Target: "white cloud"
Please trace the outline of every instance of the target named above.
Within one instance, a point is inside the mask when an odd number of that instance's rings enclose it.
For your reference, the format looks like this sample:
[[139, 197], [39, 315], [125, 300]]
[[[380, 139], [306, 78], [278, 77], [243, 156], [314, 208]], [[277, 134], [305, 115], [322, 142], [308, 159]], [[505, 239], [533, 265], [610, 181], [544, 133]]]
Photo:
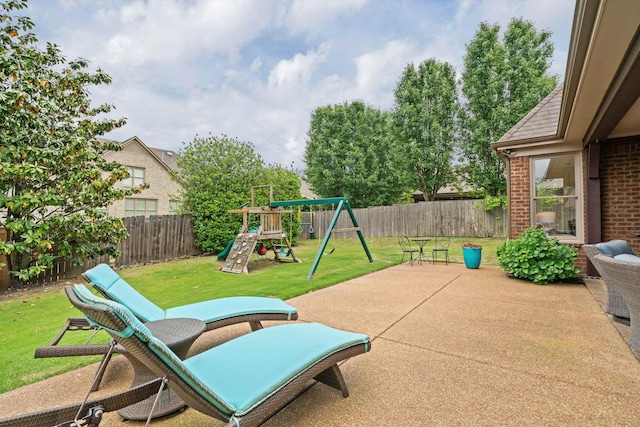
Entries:
[[451, 63], [460, 71], [465, 48], [482, 20], [500, 23], [504, 28], [513, 16], [533, 20], [538, 29], [549, 28], [566, 36], [556, 47], [562, 75], [564, 71], [573, 4], [572, 0], [460, 0], [456, 2], [417, 1], [223, 0], [58, 0], [30, 0], [27, 14], [32, 11], [40, 41], [57, 42], [67, 58], [83, 57], [91, 60], [91, 69], [101, 67], [114, 79], [111, 85], [90, 89], [95, 103], [107, 102], [116, 106], [113, 117], [126, 116], [129, 124], [108, 136], [123, 140], [135, 135], [152, 147], [176, 150], [196, 135], [223, 134], [253, 143], [266, 162], [301, 167], [311, 112], [318, 107], [360, 99], [378, 108], [387, 109], [393, 106], [393, 90], [408, 62], [417, 64], [431, 57]]
[[299, 53], [295, 55], [292, 59], [285, 59], [280, 61], [271, 71], [268, 78], [269, 86], [276, 89], [288, 86], [295, 86], [309, 82], [318, 65], [326, 60], [328, 47], [322, 44], [317, 51], [308, 52], [304, 55]]
[[320, 29], [328, 22], [343, 13], [354, 11], [359, 9], [366, 4], [367, 0], [325, 0], [321, 1], [297, 0], [293, 0], [286, 13], [284, 20], [284, 24], [291, 32], [296, 33], [315, 32]]
[[393, 91], [395, 86], [401, 75], [403, 70], [409, 62], [415, 61], [417, 56], [414, 45], [406, 40], [392, 40], [377, 50], [363, 54], [355, 59], [357, 70], [356, 82], [358, 93], [362, 99], [370, 103], [377, 105], [383, 104], [387, 108], [391, 106], [391, 99], [393, 99]]
[[136, 66], [152, 63], [160, 64], [173, 62], [197, 56], [218, 53], [232, 54], [247, 43], [255, 39], [272, 24], [273, 9], [268, 2], [256, 2], [240, 0], [228, 1], [215, 1], [199, 0], [192, 3], [178, 0], [162, 0], [164, 1], [98, 3], [99, 8], [96, 14], [101, 32], [93, 33], [91, 27], [81, 26], [71, 31], [70, 38], [72, 42], [86, 45], [91, 44], [92, 59], [103, 64], [111, 64], [123, 66]]

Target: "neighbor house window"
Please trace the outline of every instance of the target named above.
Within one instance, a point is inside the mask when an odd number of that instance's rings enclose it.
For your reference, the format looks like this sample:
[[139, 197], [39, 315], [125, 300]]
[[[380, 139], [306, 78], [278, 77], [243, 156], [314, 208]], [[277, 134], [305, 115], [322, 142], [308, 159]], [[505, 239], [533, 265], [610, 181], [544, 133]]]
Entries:
[[152, 199], [125, 198], [125, 217], [140, 216], [144, 216], [157, 215], [157, 200]]
[[180, 205], [178, 201], [170, 200], [169, 203], [169, 212], [174, 214], [178, 212]]
[[131, 167], [131, 166], [126, 169], [128, 169], [129, 177], [121, 181], [126, 185], [134, 187], [137, 187], [145, 183], [145, 169], [138, 167]]
[[582, 216], [580, 162], [580, 155], [577, 153], [533, 158], [532, 165], [532, 175], [534, 179], [532, 186], [533, 223], [543, 228], [548, 235], [555, 237], [562, 241], [573, 241], [581, 239], [582, 231]]

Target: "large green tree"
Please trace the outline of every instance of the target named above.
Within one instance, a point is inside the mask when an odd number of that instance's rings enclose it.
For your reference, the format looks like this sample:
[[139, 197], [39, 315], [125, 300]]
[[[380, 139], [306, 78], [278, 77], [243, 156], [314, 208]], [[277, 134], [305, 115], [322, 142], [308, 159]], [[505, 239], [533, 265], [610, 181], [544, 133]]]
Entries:
[[[253, 144], [224, 135], [218, 136], [210, 135], [206, 137], [197, 136], [183, 147], [178, 158], [179, 171], [176, 175], [176, 180], [183, 186], [182, 199], [182, 210], [192, 216], [197, 245], [203, 250], [209, 252], [218, 252], [224, 249], [229, 240], [234, 237], [242, 225], [242, 215], [227, 213], [251, 202], [252, 187], [270, 185], [273, 189], [274, 200], [300, 199], [300, 180], [294, 172], [275, 164], [265, 167], [262, 157], [257, 153]], [[254, 191], [254, 202], [256, 206], [266, 206], [269, 201], [269, 191], [265, 188]], [[297, 229], [297, 221], [293, 223], [286, 222], [286, 228]]]
[[390, 114], [365, 105], [361, 100], [352, 102], [317, 108], [312, 114], [305, 154], [306, 169], [305, 176], [315, 192], [324, 197], [347, 197], [353, 207], [363, 207], [389, 205], [399, 200], [402, 194], [397, 171], [392, 165], [393, 142], [389, 133]]
[[498, 140], [544, 98], [558, 84], [558, 77], [547, 74], [553, 53], [553, 45], [550, 40], [550, 31], [537, 31], [531, 22], [521, 19], [512, 19], [501, 42], [499, 25], [481, 24], [473, 39], [467, 46], [461, 83], [465, 103], [461, 115], [461, 159], [466, 165], [466, 181], [485, 194], [494, 196], [506, 194], [506, 181], [504, 166], [490, 144]]
[[394, 112], [394, 136], [399, 149], [395, 153], [401, 153], [401, 170], [406, 172], [406, 182], [413, 186], [413, 189], [420, 189], [428, 200], [433, 200], [438, 190], [452, 181], [451, 163], [457, 136], [456, 126], [459, 107], [456, 86], [455, 70], [449, 63], [441, 63], [432, 58], [421, 63], [417, 68], [412, 64], [407, 65], [395, 90], [396, 108]]
[[92, 107], [88, 88], [95, 85], [109, 84], [111, 78], [99, 69], [94, 73], [85, 71], [88, 66], [86, 61], [79, 59], [67, 63], [57, 46], [49, 43], [41, 50], [37, 45], [37, 39], [30, 31], [34, 25], [28, 17], [18, 16], [19, 11], [26, 8], [26, 0], [0, 2], [0, 226], [6, 233], [0, 244], [0, 254], [5, 255], [13, 286], [18, 286], [64, 259], [78, 265], [89, 256], [107, 254], [117, 256], [116, 244], [128, 235], [121, 220], [106, 215], [103, 208], [118, 199], [139, 192], [141, 188], [117, 189], [113, 185], [128, 175], [126, 168], [117, 163], [105, 161], [102, 155], [107, 151], [120, 149], [119, 144], [95, 138], [125, 124], [125, 119], [106, 119], [101, 117], [113, 108], [108, 104]]

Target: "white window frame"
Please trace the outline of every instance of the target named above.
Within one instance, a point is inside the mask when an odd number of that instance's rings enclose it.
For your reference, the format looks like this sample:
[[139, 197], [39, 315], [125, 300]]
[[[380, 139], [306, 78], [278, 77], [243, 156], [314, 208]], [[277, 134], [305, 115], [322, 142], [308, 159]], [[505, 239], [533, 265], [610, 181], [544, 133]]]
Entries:
[[[126, 217], [143, 216], [147, 217], [153, 215], [157, 215], [158, 205], [158, 199], [136, 198], [125, 198], [125, 212], [124, 216]], [[150, 210], [150, 202], [154, 202], [152, 203], [155, 204], [155, 209]], [[133, 202], [133, 209], [127, 205]]]
[[541, 198], [536, 196], [536, 177], [535, 164], [536, 160], [541, 160], [562, 157], [573, 157], [575, 186], [574, 195], [561, 195], [557, 198], [570, 198], [575, 199], [575, 208], [576, 232], [575, 236], [570, 234], [551, 234], [550, 237], [556, 238], [562, 243], [567, 243], [571, 244], [584, 242], [584, 188], [582, 161], [582, 152], [561, 152], [563, 153], [532, 156], [530, 158], [530, 196], [531, 216], [530, 220], [532, 225], [537, 225], [536, 211], [537, 205], [536, 201]]
[[127, 166], [127, 170], [129, 174], [129, 177], [122, 180], [123, 183], [127, 186], [133, 187], [137, 187], [144, 184], [146, 179], [146, 169], [143, 167]]

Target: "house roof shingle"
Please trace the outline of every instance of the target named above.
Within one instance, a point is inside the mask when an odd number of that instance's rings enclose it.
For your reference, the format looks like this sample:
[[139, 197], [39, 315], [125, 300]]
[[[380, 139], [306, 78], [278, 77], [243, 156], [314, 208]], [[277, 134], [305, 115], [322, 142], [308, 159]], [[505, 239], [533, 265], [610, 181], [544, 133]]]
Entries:
[[174, 171], [178, 170], [177, 163], [177, 153], [173, 151], [169, 150], [162, 149], [149, 147], [146, 147], [151, 151], [170, 169]]
[[534, 139], [538, 138], [555, 136], [558, 132], [558, 128], [563, 92], [563, 84], [560, 84], [522, 119], [503, 136], [496, 142], [500, 143]]

